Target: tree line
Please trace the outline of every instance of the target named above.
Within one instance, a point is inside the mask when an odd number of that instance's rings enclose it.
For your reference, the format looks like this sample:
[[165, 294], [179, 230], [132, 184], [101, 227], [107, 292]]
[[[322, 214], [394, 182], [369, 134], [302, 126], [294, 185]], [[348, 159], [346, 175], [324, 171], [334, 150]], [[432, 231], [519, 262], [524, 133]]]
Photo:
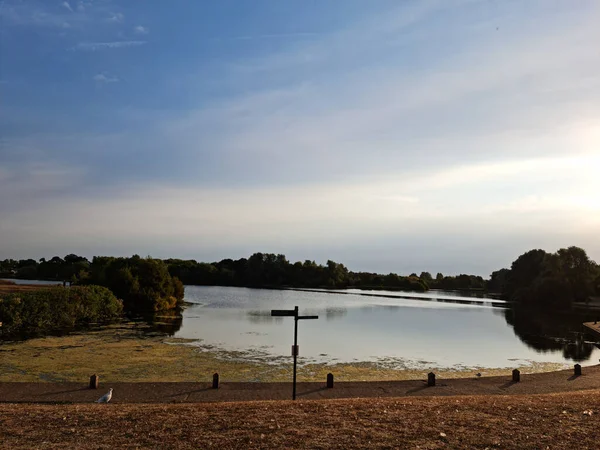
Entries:
[[589, 302], [592, 297], [600, 294], [600, 266], [588, 257], [587, 253], [581, 248], [573, 246], [567, 248], [563, 248], [554, 253], [549, 253], [540, 249], [531, 250], [519, 256], [511, 265], [510, 269], [504, 268], [492, 273], [488, 285], [503, 294], [505, 298], [511, 300], [516, 306], [538, 307], [542, 306], [554, 309], [568, 309], [576, 302]]
[[[403, 276], [394, 273], [384, 274], [350, 271], [342, 264], [330, 260], [324, 265], [308, 260], [291, 264], [283, 254], [256, 253], [248, 258], [241, 258], [237, 260], [225, 259], [219, 262], [207, 263], [194, 260], [141, 258], [135, 254], [132, 258], [118, 258], [99, 256], [93, 257], [91, 261], [84, 257], [73, 254], [67, 255], [63, 258], [56, 256], [49, 259], [42, 258], [38, 261], [31, 259], [16, 260], [12, 259], [0, 260], [0, 277], [24, 279], [34, 279], [64, 281], [75, 283], [92, 283], [108, 286], [109, 280], [115, 279], [116, 273], [126, 261], [130, 267], [137, 267], [143, 260], [155, 262], [157, 271], [167, 269], [170, 276], [176, 278], [189, 285], [207, 285], [255, 287], [347, 288], [349, 287], [425, 291], [433, 286], [451, 289], [483, 288], [485, 284], [481, 277], [462, 275], [458, 277], [445, 277], [439, 273], [435, 280], [425, 271], [420, 277], [415, 274]], [[113, 265], [112, 269], [106, 266]]]
[[48, 260], [43, 258], [38, 261], [32, 259], [22, 260], [5, 260], [0, 262], [0, 277], [13, 277], [23, 279], [31, 279], [54, 280], [80, 285], [95, 285], [107, 287], [122, 301], [126, 312], [140, 311], [156, 311], [167, 310], [176, 308], [182, 304], [184, 295], [184, 287], [181, 281], [171, 275], [167, 266], [161, 259], [143, 258], [136, 255], [129, 258], [96, 256], [90, 261], [84, 257], [70, 254], [62, 258], [56, 256]]
[[502, 294], [505, 298], [519, 305], [547, 305], [554, 308], [565, 308], [578, 301], [585, 302], [595, 295], [600, 295], [600, 268], [580, 247], [567, 247], [550, 254], [543, 250], [531, 250], [518, 257], [510, 267], [493, 272], [489, 279], [473, 275], [445, 276], [438, 272], [434, 278], [430, 272], [415, 273], [405, 276], [394, 273], [384, 274], [351, 271], [343, 264], [330, 260], [323, 265], [310, 260], [291, 263], [283, 254], [255, 253], [248, 258], [230, 259], [209, 263], [194, 260], [141, 258], [136, 255], [130, 258], [95, 257], [91, 260], [71, 253], [63, 258], [14, 260], [6, 259], [0, 262], [0, 276], [33, 279], [67, 280], [78, 284], [96, 284], [108, 287], [124, 301], [126, 309], [162, 310], [172, 308], [181, 303], [183, 296], [183, 284], [275, 288], [285, 287], [308, 288], [348, 288], [423, 291], [430, 289], [459, 290], [477, 290]]

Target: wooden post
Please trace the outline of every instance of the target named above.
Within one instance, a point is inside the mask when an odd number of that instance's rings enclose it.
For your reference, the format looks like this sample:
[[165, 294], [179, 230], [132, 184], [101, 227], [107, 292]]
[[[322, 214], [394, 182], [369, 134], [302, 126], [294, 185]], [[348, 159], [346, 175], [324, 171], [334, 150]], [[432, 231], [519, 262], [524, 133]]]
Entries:
[[577, 376], [581, 376], [582, 374], [582, 369], [580, 364], [575, 364], [574, 369], [574, 375]]
[[99, 376], [98, 376], [95, 374], [90, 377], [89, 388], [92, 389], [98, 389], [99, 387]]
[[213, 375], [213, 379], [212, 388], [214, 389], [218, 389], [219, 387], [219, 375], [220, 374], [216, 373]]
[[512, 381], [515, 382], [520, 382], [520, 372], [518, 369], [514, 369], [512, 372]]
[[429, 386], [434, 386], [436, 385], [435, 374], [432, 372], [431, 371], [428, 375], [428, 379], [427, 384]]
[[332, 388], [333, 388], [334, 381], [334, 377], [332, 373], [328, 373], [327, 376], [327, 388], [331, 389]]

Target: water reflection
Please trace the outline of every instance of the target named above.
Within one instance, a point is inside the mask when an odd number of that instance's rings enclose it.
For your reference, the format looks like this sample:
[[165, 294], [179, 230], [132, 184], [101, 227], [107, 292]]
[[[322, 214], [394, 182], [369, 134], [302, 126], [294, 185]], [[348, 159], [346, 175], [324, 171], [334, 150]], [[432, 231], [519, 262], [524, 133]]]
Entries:
[[255, 324], [260, 324], [278, 322], [280, 322], [284, 319], [281, 317], [272, 317], [270, 311], [258, 310], [251, 310], [246, 313], [246, 316], [249, 322]]
[[325, 309], [325, 317], [327, 321], [329, 321], [341, 318], [347, 315], [348, 311], [347, 308], [339, 307], [329, 307]]
[[156, 332], [170, 336], [175, 335], [181, 328], [183, 324], [183, 316], [181, 308], [176, 310], [164, 311], [132, 315], [128, 317], [131, 320], [144, 322], [150, 326], [152, 332]]
[[586, 319], [586, 314], [574, 312], [570, 313], [553, 313], [546, 311], [534, 311], [521, 308], [505, 309], [504, 314], [507, 323], [512, 326], [515, 333], [524, 344], [540, 353], [555, 351], [561, 351], [565, 359], [581, 362], [587, 361], [596, 347], [593, 342], [587, 341], [582, 332], [582, 324]]
[[326, 292], [186, 286], [186, 301], [191, 304], [184, 311], [183, 325], [176, 335], [183, 338], [198, 339], [202, 343], [229, 350], [265, 349], [272, 356], [288, 355], [293, 333], [292, 320], [270, 316], [272, 309], [293, 309], [297, 304], [301, 315], [318, 315], [321, 320], [304, 321], [299, 329], [303, 356], [324, 362], [339, 362], [397, 360], [410, 365], [428, 361], [427, 367], [513, 367], [517, 364], [540, 363], [569, 363], [573, 361], [595, 361], [600, 353], [590, 342], [578, 338], [584, 318], [577, 316], [552, 315], [504, 309], [510, 304], [497, 299], [469, 297], [440, 292], [417, 295], [411, 293], [383, 292], [362, 294]]

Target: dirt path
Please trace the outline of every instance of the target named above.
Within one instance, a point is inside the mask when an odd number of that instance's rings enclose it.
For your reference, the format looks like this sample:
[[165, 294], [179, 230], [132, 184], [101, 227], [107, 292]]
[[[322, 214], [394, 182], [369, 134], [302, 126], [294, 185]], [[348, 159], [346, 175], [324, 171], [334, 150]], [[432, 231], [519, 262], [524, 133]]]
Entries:
[[[291, 383], [222, 383], [218, 390], [212, 389], [210, 383], [118, 383], [102, 384], [99, 390], [88, 389], [86, 383], [0, 383], [0, 402], [9, 403], [25, 402], [30, 403], [90, 403], [97, 399], [110, 387], [114, 388], [113, 403], [167, 403], [228, 402], [266, 400], [285, 400], [291, 398]], [[375, 382], [336, 382], [333, 389], [327, 389], [324, 383], [298, 383], [298, 398], [305, 399], [372, 398], [379, 397], [432, 396], [479, 395], [509, 395], [542, 394], [596, 389], [600, 389], [600, 366], [583, 367], [583, 376], [575, 377], [572, 371], [564, 371], [522, 375], [520, 383], [512, 383], [510, 375], [493, 377], [446, 379], [438, 379], [435, 387], [428, 387], [424, 381], [418, 380]]]
[[346, 449], [350, 448], [493, 449], [599, 449], [600, 410], [600, 390], [558, 394], [503, 396], [473, 396], [449, 397], [256, 402], [182, 405], [131, 404], [85, 405], [3, 405], [0, 409], [0, 449], [66, 448], [89, 449], [135, 448], [162, 449], [211, 448], [227, 449], [284, 448]]

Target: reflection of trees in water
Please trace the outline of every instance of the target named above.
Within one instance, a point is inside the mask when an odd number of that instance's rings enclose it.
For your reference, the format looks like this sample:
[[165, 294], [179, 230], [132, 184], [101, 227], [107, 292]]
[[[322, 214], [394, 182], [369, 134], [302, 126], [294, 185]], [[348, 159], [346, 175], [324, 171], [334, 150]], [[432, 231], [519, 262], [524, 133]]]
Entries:
[[539, 352], [562, 351], [563, 357], [574, 361], [581, 362], [588, 360], [594, 348], [593, 344], [585, 342], [581, 333], [582, 329], [582, 323], [586, 320], [586, 316], [576, 313], [555, 313], [515, 308], [505, 310], [504, 315], [508, 324], [513, 326], [514, 331], [521, 341], [531, 348]]
[[182, 311], [179, 309], [163, 311], [152, 313], [144, 313], [138, 316], [132, 317], [133, 320], [141, 320], [147, 323], [153, 331], [166, 334], [171, 336], [180, 330], [183, 320]]
[[328, 321], [343, 317], [347, 315], [347, 308], [337, 307], [329, 307], [325, 309], [325, 317]]
[[270, 311], [251, 310], [246, 313], [247, 320], [254, 324], [262, 324], [276, 322], [280, 322], [284, 319], [281, 317], [272, 317]]

